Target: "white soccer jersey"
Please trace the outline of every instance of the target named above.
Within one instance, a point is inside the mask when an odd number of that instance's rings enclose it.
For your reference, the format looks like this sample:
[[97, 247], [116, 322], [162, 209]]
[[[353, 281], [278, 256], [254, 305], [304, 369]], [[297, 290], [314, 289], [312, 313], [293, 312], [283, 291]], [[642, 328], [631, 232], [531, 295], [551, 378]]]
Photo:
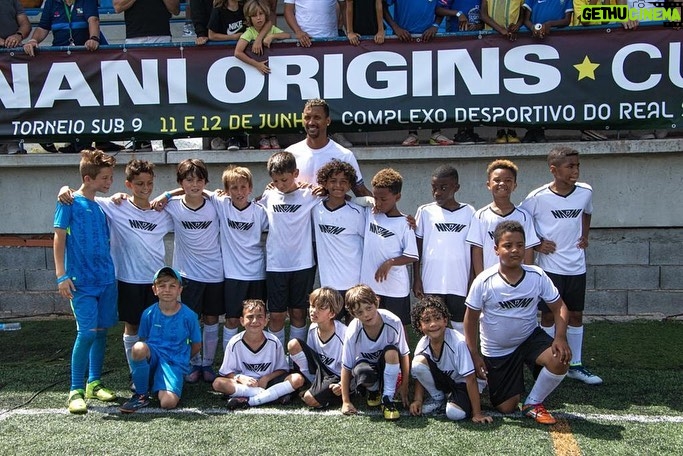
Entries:
[[303, 270], [313, 267], [315, 263], [313, 251], [313, 235], [311, 217], [311, 210], [319, 202], [319, 198], [313, 195], [310, 188], [301, 188], [285, 194], [275, 189], [267, 190], [259, 202], [266, 210], [269, 224], [269, 232], [266, 243], [267, 261], [266, 266], [268, 272], [287, 272]]
[[415, 349], [415, 356], [422, 355], [431, 359], [441, 371], [445, 373], [456, 383], [466, 383], [465, 377], [474, 373], [474, 366], [471, 355], [467, 346], [463, 335], [453, 329], [447, 328], [445, 330], [443, 346], [440, 353], [434, 353], [430, 345], [428, 336], [423, 336], [418, 342]]
[[536, 233], [532, 218], [528, 212], [523, 209], [517, 207], [507, 214], [501, 215], [493, 211], [490, 204], [478, 210], [477, 210], [472, 218], [467, 236], [467, 242], [475, 246], [483, 248], [483, 268], [486, 269], [499, 263], [499, 259], [494, 250], [494, 231], [498, 224], [504, 221], [517, 221], [523, 226], [525, 233], [525, 248], [530, 249], [541, 243]]
[[240, 374], [252, 377], [258, 379], [277, 370], [289, 371], [289, 367], [285, 357], [283, 348], [277, 337], [267, 331], [263, 331], [265, 339], [260, 347], [255, 352], [242, 340], [247, 331], [242, 331], [230, 339], [227, 345], [222, 365], [219, 370], [220, 375], [225, 376], [232, 374]]
[[171, 198], [164, 209], [173, 217], [175, 234], [174, 247], [173, 267], [184, 277], [196, 281], [207, 283], [218, 283], [224, 281], [223, 266], [219, 237], [219, 223], [216, 209], [210, 201], [206, 200], [200, 208], [193, 210], [184, 205], [183, 196]]
[[416, 225], [415, 235], [422, 240], [422, 250], [420, 254], [421, 264], [421, 275], [424, 292], [430, 294], [448, 294], [462, 296], [467, 295], [471, 261], [470, 246], [466, 241], [466, 237], [474, 209], [471, 205], [463, 204], [453, 211], [444, 208], [433, 202], [419, 207], [416, 214]]
[[361, 264], [363, 252], [363, 237], [365, 233], [365, 209], [349, 202], [333, 210], [329, 210], [326, 205], [326, 201], [322, 201], [312, 209], [313, 228], [315, 236], [320, 284], [341, 291], [347, 290], [361, 282]]
[[406, 339], [403, 325], [398, 317], [389, 311], [382, 309], [377, 309], [383, 321], [383, 326], [377, 338], [373, 340], [368, 337], [360, 321], [354, 318], [349, 325], [345, 334], [342, 357], [342, 366], [348, 370], [352, 370], [355, 365], [361, 361], [365, 361], [371, 364], [377, 364], [384, 348], [390, 345], [396, 346], [401, 356], [409, 355], [409, 348]]
[[154, 274], [165, 264], [165, 253], [164, 236], [173, 229], [173, 222], [170, 216], [165, 211], [144, 210], [134, 205], [131, 199], [123, 200], [118, 206], [108, 198], [97, 197], [96, 201], [102, 209], [106, 216], [110, 227], [110, 248], [117, 279], [124, 282], [134, 284], [147, 284], [152, 283]]
[[230, 198], [226, 196], [218, 196], [214, 194], [211, 198], [218, 214], [220, 230], [220, 240], [223, 262], [223, 267], [225, 278], [248, 281], [264, 280], [266, 276], [265, 271], [265, 245], [262, 239], [262, 233], [268, 230], [268, 220], [264, 207], [252, 202], [243, 209], [237, 209], [232, 203]]
[[537, 305], [540, 299], [552, 304], [561, 297], [550, 279], [539, 267], [532, 265], [522, 265], [524, 272], [522, 279], [516, 284], [508, 284], [499, 273], [499, 266], [497, 265], [485, 270], [474, 279], [465, 303], [468, 307], [481, 312], [480, 327], [481, 350], [483, 355], [490, 357], [504, 356], [513, 352], [522, 342], [528, 338], [537, 326]]
[[334, 320], [335, 332], [328, 340], [324, 341], [320, 339], [318, 332], [318, 323], [312, 323], [309, 328], [307, 338], [307, 344], [311, 350], [317, 354], [324, 365], [334, 374], [341, 376], [343, 343], [347, 326], [338, 320]]
[[577, 246], [582, 233], [583, 214], [592, 215], [592, 188], [586, 183], [576, 183], [572, 192], [565, 196], [554, 193], [550, 188], [551, 184], [547, 184], [531, 192], [520, 206], [531, 215], [539, 238], [554, 241], [557, 249], [551, 254], [537, 254], [537, 263], [543, 270], [553, 273], [565, 275], [579, 275], [586, 272], [585, 251]]
[[329, 138], [328, 142], [322, 149], [313, 149], [308, 146], [304, 140], [289, 146], [286, 150], [295, 156], [299, 174], [297, 180], [300, 182], [305, 182], [313, 184], [317, 184], [317, 171], [324, 165], [334, 159], [340, 160], [349, 164], [354, 168], [357, 175], [357, 180], [356, 185], [362, 184], [363, 180], [358, 163], [354, 155], [350, 150], [345, 148]]
[[380, 283], [375, 280], [375, 274], [380, 265], [388, 259], [404, 256], [418, 259], [418, 253], [414, 231], [408, 225], [405, 216], [387, 217], [384, 213], [373, 214], [370, 208], [366, 208], [366, 215], [367, 219], [365, 231], [361, 275], [361, 281], [371, 287], [376, 294], [389, 297], [397, 297], [401, 298], [410, 295], [410, 283], [407, 266], [395, 266], [391, 268], [386, 279]]

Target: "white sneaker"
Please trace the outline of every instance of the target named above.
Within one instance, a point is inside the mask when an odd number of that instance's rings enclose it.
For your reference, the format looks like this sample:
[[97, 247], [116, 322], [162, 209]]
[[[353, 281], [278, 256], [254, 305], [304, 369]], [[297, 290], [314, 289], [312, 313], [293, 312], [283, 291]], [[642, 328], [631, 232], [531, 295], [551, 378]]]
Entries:
[[567, 377], [584, 382], [585, 384], [592, 385], [598, 385], [603, 383], [603, 380], [598, 376], [592, 373], [586, 368], [582, 365], [577, 365], [575, 366], [570, 366], [570, 367], [567, 373]]
[[332, 139], [336, 142], [343, 147], [348, 148], [353, 147], [353, 144], [341, 133], [336, 133], [332, 135]]
[[196, 36], [196, 35], [193, 23], [187, 22], [183, 25], [183, 36], [186, 37]]
[[438, 398], [434, 398], [430, 397], [423, 402], [422, 407], [422, 415], [429, 415], [437, 413], [445, 410], [445, 397], [441, 396], [443, 397]]

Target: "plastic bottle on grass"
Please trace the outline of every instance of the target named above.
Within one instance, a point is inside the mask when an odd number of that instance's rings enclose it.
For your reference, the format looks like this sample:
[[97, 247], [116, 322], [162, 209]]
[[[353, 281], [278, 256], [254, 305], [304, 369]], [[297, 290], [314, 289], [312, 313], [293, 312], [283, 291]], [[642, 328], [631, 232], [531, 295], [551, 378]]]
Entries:
[[18, 322], [10, 322], [8, 323], [0, 323], [0, 331], [11, 331], [20, 330], [22, 325]]

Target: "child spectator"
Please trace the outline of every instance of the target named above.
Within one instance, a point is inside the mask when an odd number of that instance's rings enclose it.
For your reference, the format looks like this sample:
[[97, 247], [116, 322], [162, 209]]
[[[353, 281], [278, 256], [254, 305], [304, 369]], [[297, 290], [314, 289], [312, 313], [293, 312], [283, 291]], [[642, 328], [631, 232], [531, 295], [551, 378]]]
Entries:
[[[61, 296], [69, 299], [77, 325], [77, 333], [71, 356], [71, 384], [68, 399], [69, 413], [82, 414], [87, 412], [86, 399], [98, 399], [106, 402], [116, 400], [116, 394], [102, 385], [101, 376], [105, 353], [107, 330], [116, 324], [117, 318], [116, 306], [117, 294], [114, 267], [110, 253], [110, 236], [105, 215], [100, 207], [94, 200], [98, 192], [107, 193], [112, 183], [115, 159], [101, 151], [82, 151], [79, 168], [83, 183], [74, 196], [73, 205], [57, 203], [54, 219], [54, 258], [58, 289]], [[88, 373], [87, 384], [83, 385], [87, 369]]]
[[[436, 9], [438, 1], [419, 2], [411, 0], [385, 0], [383, 10], [384, 18], [400, 41], [411, 42], [413, 34], [419, 34], [421, 42], [429, 42], [436, 35], [442, 18], [436, 16]], [[453, 145], [454, 141], [442, 134], [440, 129], [433, 129], [428, 144], [442, 146]], [[403, 146], [416, 146], [420, 144], [416, 129], [411, 129], [402, 143]], [[393, 6], [393, 18], [390, 11], [389, 6]]]
[[149, 405], [149, 397], [150, 383], [152, 393], [157, 393], [161, 408], [172, 409], [176, 407], [181, 397], [183, 386], [183, 375], [190, 372], [190, 358], [201, 350], [201, 336], [199, 324], [195, 313], [185, 305], [178, 301], [182, 291], [182, 279], [179, 273], [170, 267], [163, 267], [154, 275], [152, 290], [159, 301], [145, 310], [141, 318], [139, 334], [141, 340], [135, 343], [132, 350], [133, 381], [136, 386], [134, 395], [118, 409], [123, 413], [131, 413]]
[[301, 397], [308, 406], [316, 408], [324, 408], [333, 403], [339, 404], [341, 400], [341, 360], [344, 337], [347, 327], [335, 318], [342, 311], [344, 304], [343, 298], [337, 291], [327, 287], [322, 287], [313, 291], [309, 297], [309, 314], [311, 321], [306, 341], [295, 339], [291, 339], [288, 344], [288, 349], [291, 359], [298, 367], [301, 373], [312, 386]]
[[[517, 410], [521, 395], [524, 391], [523, 365], [542, 367], [529, 394], [524, 401], [521, 413], [541, 424], [554, 425], [557, 420], [544, 408], [543, 401], [560, 383], [566, 374], [571, 356], [571, 351], [566, 340], [566, 321], [567, 309], [553, 283], [539, 267], [522, 264], [525, 248], [524, 229], [517, 221], [504, 221], [497, 226], [494, 233], [495, 250], [500, 259], [499, 264], [487, 269], [477, 276], [473, 282], [466, 300], [467, 309], [465, 317], [465, 339], [473, 359], [477, 376], [488, 381], [491, 404], [501, 413], [511, 413]], [[536, 316], [539, 299], [545, 300], [552, 312], [556, 327], [554, 340], [538, 326]], [[480, 343], [482, 356], [478, 353]]]
[[361, 275], [362, 283], [369, 285], [380, 298], [380, 307], [387, 309], [400, 318], [404, 325], [410, 324], [410, 282], [407, 265], [418, 260], [418, 252], [414, 233], [406, 222], [405, 215], [400, 212], [395, 204], [401, 199], [402, 179], [401, 174], [390, 168], [386, 168], [379, 171], [372, 179], [372, 188], [375, 204], [374, 211], [368, 211], [364, 240]]
[[355, 46], [359, 44], [361, 36], [374, 36], [374, 42], [377, 44], [383, 44], [385, 37], [385, 32], [383, 18], [383, 9], [382, 0], [366, 1], [359, 0], [357, 3], [352, 0], [346, 0], [345, 18], [346, 34], [351, 44]]
[[404, 407], [408, 406], [409, 349], [402, 323], [396, 315], [385, 309], [378, 309], [379, 299], [368, 285], [357, 285], [347, 291], [345, 298], [347, 311], [355, 317], [351, 322], [346, 332], [343, 346], [341, 379], [342, 413], [346, 415], [355, 414], [356, 410], [350, 399], [352, 380], [356, 388], [367, 390], [367, 404], [371, 407], [382, 406], [383, 415], [386, 420], [397, 420], [401, 416], [393, 401], [397, 389]]
[[[448, 327], [450, 316], [448, 310], [440, 298], [436, 296], [428, 296], [421, 299], [411, 311], [412, 324], [415, 331], [423, 336], [417, 344], [411, 367], [411, 374], [416, 381], [413, 399], [409, 409], [412, 415], [427, 415], [442, 410], [445, 402], [446, 416], [452, 420], [461, 420], [469, 416], [476, 423], [491, 423], [493, 418], [482, 413], [480, 395], [472, 359], [462, 334]], [[425, 390], [430, 395], [430, 401], [424, 401]]]
[[218, 376], [213, 383], [214, 390], [230, 396], [226, 406], [231, 410], [264, 404], [283, 398], [281, 402], [288, 402], [290, 394], [303, 386], [304, 378], [301, 374], [290, 374], [282, 345], [276, 337], [264, 330], [268, 319], [265, 302], [258, 300], [248, 300], [243, 303], [243, 311], [240, 321], [244, 331], [232, 337], [228, 343], [223, 362]]
[[185, 11], [186, 20], [191, 20], [195, 37], [195, 45], [203, 45], [207, 43], [209, 39], [209, 34], [208, 25], [213, 7], [214, 0], [190, 0]]
[[[363, 251], [363, 238], [365, 234], [365, 209], [345, 200], [346, 196], [356, 178], [355, 169], [348, 163], [334, 159], [321, 167], [318, 173], [317, 183], [326, 189], [327, 196], [313, 208], [312, 213], [320, 280], [321, 286], [338, 290], [343, 297], [348, 289], [361, 282], [361, 263]], [[343, 307], [339, 310], [345, 313]]]
[[175, 232], [173, 266], [175, 270], [179, 271], [184, 280], [182, 295], [182, 301], [200, 316], [204, 325], [202, 337], [202, 353], [194, 354], [191, 360], [192, 370], [184, 379], [189, 383], [196, 383], [201, 376], [206, 383], [211, 383], [215, 378], [213, 365], [218, 342], [219, 316], [224, 313], [224, 275], [219, 233], [219, 221], [216, 209], [204, 196], [205, 186], [208, 182], [208, 171], [204, 161], [197, 159], [185, 159], [177, 165], [177, 181], [182, 188], [163, 194], [167, 202], [165, 209], [173, 219]]
[[[256, 52], [252, 52], [251, 56], [246, 54], [247, 46], [260, 35], [269, 22], [270, 12], [267, 4], [262, 0], [248, 0], [244, 7], [244, 15], [248, 26], [246, 30], [240, 37], [237, 43], [234, 53], [235, 57], [244, 62], [252, 66], [264, 74], [271, 73], [267, 63], [267, 59], [257, 59], [258, 56]], [[269, 48], [274, 39], [280, 40], [289, 38], [290, 34], [283, 31], [274, 25], [272, 25], [263, 40], [263, 45]], [[276, 137], [272, 135], [270, 136], [262, 135], [259, 144], [259, 149], [280, 149], [279, 143]]]
[[462, 333], [462, 326], [465, 310], [464, 304], [471, 276], [471, 261], [470, 246], [465, 240], [474, 209], [471, 205], [457, 202], [454, 195], [459, 189], [459, 179], [457, 170], [451, 166], [443, 165], [435, 170], [431, 178], [431, 185], [434, 202], [420, 206], [416, 214], [416, 228], [415, 232], [419, 257], [413, 264], [413, 292], [418, 299], [422, 299], [425, 295], [437, 295], [442, 298], [453, 319], [451, 323], [452, 327]]
[[261, 237], [268, 228], [268, 217], [263, 207], [249, 200], [253, 187], [253, 176], [248, 168], [231, 165], [223, 173], [222, 180], [226, 196], [212, 195], [211, 199], [215, 206], [220, 224], [220, 240], [225, 280], [224, 285], [225, 320], [223, 331], [223, 347], [224, 353], [228, 342], [238, 331], [240, 317], [242, 313], [242, 302], [248, 299], [257, 299], [265, 301], [267, 295], [266, 288], [265, 247]]
[[524, 264], [533, 264], [534, 258], [533, 250], [540, 242], [535, 231], [532, 218], [525, 210], [517, 207], [511, 201], [511, 194], [517, 187], [517, 180], [518, 167], [510, 160], [501, 159], [492, 161], [487, 167], [487, 180], [486, 185], [493, 197], [493, 202], [476, 211], [472, 219], [467, 236], [467, 242], [472, 245], [472, 261], [474, 276], [478, 275], [484, 270], [498, 263], [498, 257], [495, 253], [493, 236], [496, 226], [503, 221], [510, 220], [518, 221], [524, 227], [526, 243], [524, 258]]
[[315, 276], [315, 263], [313, 249], [313, 235], [311, 211], [319, 201], [310, 188], [301, 188], [296, 181], [298, 174], [295, 157], [290, 152], [277, 152], [268, 159], [267, 168], [274, 188], [265, 191], [259, 203], [266, 209], [269, 223], [269, 232], [266, 243], [266, 276], [268, 295], [268, 310], [270, 314], [269, 330], [276, 335], [283, 347], [285, 339], [284, 323], [288, 312], [290, 320], [290, 338], [306, 339], [306, 310], [308, 306], [307, 297], [312, 290]]
[[[573, 352], [568, 377], [593, 385], [602, 384], [602, 379], [588, 370], [582, 363], [582, 346], [584, 331], [582, 319], [585, 302], [586, 276], [585, 250], [588, 246], [588, 240], [592, 211], [592, 188], [587, 184], [579, 182], [579, 152], [567, 147], [559, 147], [551, 149], [547, 160], [554, 181], [531, 192], [520, 206], [530, 213], [541, 243], [535, 247], [538, 266], [546, 272], [558, 289], [569, 310], [567, 340]], [[553, 329], [548, 307], [541, 305], [542, 315], [541, 327], [552, 336]]]

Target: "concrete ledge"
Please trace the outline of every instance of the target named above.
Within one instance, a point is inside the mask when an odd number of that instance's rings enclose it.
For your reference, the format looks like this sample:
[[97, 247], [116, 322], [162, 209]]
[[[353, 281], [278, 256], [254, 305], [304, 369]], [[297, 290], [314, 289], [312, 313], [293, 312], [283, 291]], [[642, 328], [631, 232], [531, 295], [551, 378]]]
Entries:
[[671, 290], [683, 290], [683, 266], [678, 265], [676, 266], [661, 266], [660, 285], [660, 289]]
[[71, 309], [68, 301], [63, 298], [55, 291], [53, 292], [14, 292], [0, 293], [0, 314], [29, 316], [34, 315], [55, 314], [71, 314]]
[[26, 283], [23, 269], [2, 269], [0, 272], [0, 291], [24, 290], [26, 287]]
[[661, 313], [669, 316], [683, 313], [683, 292], [679, 291], [628, 291], [628, 314], [642, 314]]
[[627, 291], [605, 291], [587, 290], [586, 295], [586, 304], [584, 312], [587, 315], [628, 315]]
[[[590, 242], [589, 246], [586, 250], [586, 260], [588, 264], [597, 265], [645, 265], [649, 264], [649, 248], [648, 243], [636, 238], [635, 236], [627, 236], [622, 231], [616, 239], [613, 237], [608, 240], [594, 239], [594, 232], [590, 232]], [[609, 233], [614, 236], [617, 233]]]
[[6, 267], [10, 265], [14, 269], [45, 269], [47, 266], [45, 252], [44, 248], [33, 248], [29, 249], [15, 246], [13, 247], [0, 247], [0, 265]]
[[659, 287], [659, 266], [623, 266], [601, 266], [595, 269], [595, 288], [598, 290], [640, 290], [655, 289]]

